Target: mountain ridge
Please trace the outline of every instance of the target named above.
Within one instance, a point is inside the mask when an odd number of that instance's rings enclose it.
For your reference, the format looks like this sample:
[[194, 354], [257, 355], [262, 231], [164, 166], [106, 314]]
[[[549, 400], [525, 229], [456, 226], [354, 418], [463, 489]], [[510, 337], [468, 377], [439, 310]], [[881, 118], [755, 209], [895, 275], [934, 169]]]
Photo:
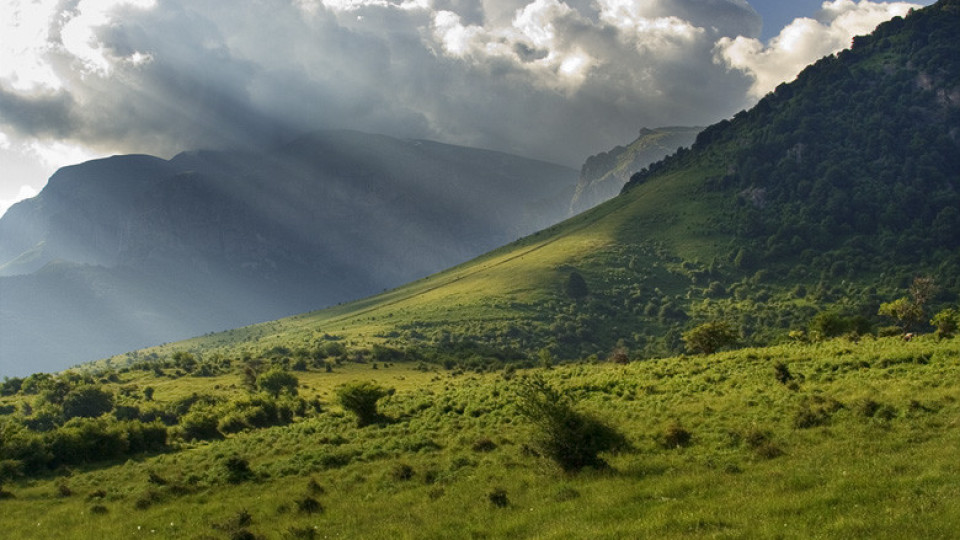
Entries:
[[[0, 286], [4, 291], [2, 335], [4, 370], [19, 358], [69, 359], [59, 367], [134, 348], [287, 315], [368, 295], [441, 269], [560, 220], [575, 186], [576, 170], [498, 152], [345, 131], [322, 131], [297, 139], [266, 153], [231, 151], [198, 151], [181, 153], [168, 160], [143, 155], [117, 156], [61, 169], [38, 197], [14, 205], [0, 222]], [[85, 349], [78, 341], [94, 334], [115, 346]], [[44, 328], [64, 343], [55, 346], [52, 339], [23, 339]], [[41, 276], [34, 275], [57, 259], [81, 266], [56, 264]], [[74, 331], [69, 329], [82, 320], [101, 321]], [[123, 314], [122, 305], [129, 305], [144, 318]], [[86, 306], [65, 300], [77, 295], [87, 298]], [[116, 286], [86, 286], [82, 281]], [[21, 276], [12, 292], [13, 274]], [[48, 297], [54, 289], [65, 298]]]

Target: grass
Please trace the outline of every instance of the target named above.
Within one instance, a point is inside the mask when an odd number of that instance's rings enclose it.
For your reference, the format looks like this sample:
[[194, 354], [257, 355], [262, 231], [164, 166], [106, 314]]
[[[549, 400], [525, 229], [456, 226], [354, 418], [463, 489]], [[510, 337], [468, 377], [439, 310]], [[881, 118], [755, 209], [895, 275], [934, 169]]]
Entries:
[[[267, 538], [316, 537], [404, 538], [561, 538], [688, 537], [721, 538], [947, 538], [960, 526], [960, 463], [955, 458], [960, 439], [960, 341], [917, 340], [870, 339], [740, 350], [704, 357], [677, 357], [622, 365], [578, 363], [534, 370], [575, 399], [578, 406], [626, 432], [636, 451], [606, 458], [612, 469], [569, 475], [526, 450], [533, 428], [517, 416], [513, 399], [524, 369], [509, 381], [499, 372], [422, 371], [406, 363], [378, 368], [350, 363], [332, 373], [316, 370], [299, 373], [301, 395], [326, 402], [325, 411], [287, 426], [243, 432], [212, 443], [182, 443], [169, 453], [64, 470], [43, 478], [7, 483], [0, 524], [17, 538], [116, 537], [229, 538], [228, 525], [245, 511], [250, 517], [244, 529]], [[381, 402], [381, 412], [394, 421], [361, 429], [333, 401], [333, 389], [341, 383], [368, 379], [397, 390]], [[239, 372], [212, 378], [155, 379], [151, 373], [123, 372], [119, 384], [154, 385], [159, 403], [216, 385], [225, 395], [242, 394]], [[223, 462], [233, 455], [248, 460], [253, 478], [236, 484], [224, 481]], [[690, 434], [690, 443], [679, 447], [660, 444], [665, 433], [679, 425]], [[823, 411], [825, 421], [812, 427], [797, 427], [796, 416], [806, 408]], [[785, 363], [797, 383], [793, 386], [776, 381], [775, 364]], [[163, 486], [150, 482], [151, 473], [167, 482]], [[64, 483], [71, 495], [59, 494]]]

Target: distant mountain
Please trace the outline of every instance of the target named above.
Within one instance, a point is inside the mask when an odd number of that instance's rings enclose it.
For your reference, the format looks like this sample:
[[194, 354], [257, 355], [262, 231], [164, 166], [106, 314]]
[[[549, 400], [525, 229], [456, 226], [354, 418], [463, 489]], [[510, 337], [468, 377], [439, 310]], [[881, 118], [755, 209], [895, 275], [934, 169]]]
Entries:
[[130, 349], [283, 316], [367, 295], [428, 274], [560, 221], [575, 188], [576, 170], [500, 153], [418, 140], [403, 140], [348, 131], [329, 131], [312, 134], [274, 150], [264, 152], [196, 151], [181, 154], [168, 161], [148, 156], [119, 156], [63, 168], [53, 175], [41, 195], [13, 206], [0, 221], [0, 374], [52, 370]]
[[[879, 26], [872, 35], [855, 38], [852, 49], [822, 59], [748, 110], [703, 130], [693, 145], [634, 174], [619, 196], [557, 225], [431, 277], [362, 301], [252, 328], [176, 344], [153, 352], [165, 354], [178, 350], [231, 354], [280, 347], [306, 350], [321, 346], [326, 332], [339, 335], [360, 353], [390, 357], [389, 347], [405, 358], [455, 355], [467, 370], [547, 353], [554, 358], [571, 359], [622, 351], [629, 357], [665, 357], [684, 351], [683, 332], [708, 322], [723, 321], [737, 331], [742, 346], [825, 336], [904, 332], [908, 328], [929, 329], [927, 322], [941, 308], [956, 308], [960, 294], [960, 39], [960, 0], [945, 0]], [[880, 306], [904, 298], [904, 319], [879, 316]]]
[[691, 146], [702, 127], [662, 127], [654, 129], [642, 128], [637, 139], [626, 146], [618, 146], [611, 150], [594, 155], [588, 158], [582, 167], [574, 196], [570, 205], [571, 215], [587, 210], [617, 195], [633, 174], [673, 153], [679, 148]]

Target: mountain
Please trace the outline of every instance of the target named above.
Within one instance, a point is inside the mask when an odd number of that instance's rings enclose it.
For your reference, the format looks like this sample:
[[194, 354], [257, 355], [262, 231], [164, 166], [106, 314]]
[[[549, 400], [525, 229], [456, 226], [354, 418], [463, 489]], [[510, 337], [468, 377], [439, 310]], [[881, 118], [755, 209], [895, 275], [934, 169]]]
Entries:
[[618, 146], [613, 149], [589, 157], [582, 166], [575, 193], [570, 206], [571, 214], [579, 213], [588, 209], [617, 195], [633, 174], [671, 154], [681, 147], [689, 147], [694, 142], [696, 135], [704, 128], [700, 127], [663, 127], [654, 129], [642, 128], [637, 139], [626, 146]]
[[[683, 332], [706, 322], [723, 320], [739, 333], [741, 344], [762, 344], [806, 337], [903, 331], [902, 326], [924, 327], [934, 309], [956, 304], [960, 286], [960, 64], [958, 2], [943, 2], [881, 25], [873, 34], [855, 39], [852, 49], [821, 60], [748, 110], [700, 132], [692, 148], [682, 150], [634, 175], [620, 196], [571, 219], [454, 268], [375, 297], [291, 319], [186, 342], [152, 352], [158, 354], [183, 349], [234, 351], [239, 347], [322, 347], [326, 335], [340, 336], [360, 348], [376, 345], [399, 351], [459, 351], [464, 362], [480, 365], [492, 358], [529, 357], [542, 350], [554, 358], [571, 359], [623, 351], [634, 357], [660, 357], [684, 352]], [[924, 291], [913, 290], [921, 311], [911, 323], [877, 315], [882, 305], [907, 295], [918, 276]]]
[[0, 220], [0, 348], [0, 373], [52, 370], [126, 350], [288, 315], [365, 296], [429, 274], [561, 220], [573, 191], [577, 172], [563, 167], [495, 152], [346, 131], [318, 132], [265, 152], [193, 151], [165, 160], [148, 156], [118, 156], [63, 168], [53, 175], [42, 193], [11, 208]]
[[[622, 194], [590, 211], [443, 272], [379, 295], [325, 310], [136, 352], [52, 375], [42, 373], [0, 381], [0, 526], [14, 538], [189, 538], [701, 538], [941, 538], [960, 528], [959, 447], [960, 376], [955, 247], [944, 223], [955, 206], [957, 107], [960, 0], [942, 1], [857, 40], [852, 52], [823, 60], [748, 112], [703, 131], [695, 145], [636, 174]], [[740, 330], [738, 349], [708, 354], [721, 345], [692, 339], [710, 329]], [[702, 347], [676, 356], [682, 332]], [[817, 131], [788, 128], [793, 120], [816, 123]], [[783, 339], [784, 343], [762, 347], [742, 345]], [[889, 321], [876, 319], [878, 302]]]

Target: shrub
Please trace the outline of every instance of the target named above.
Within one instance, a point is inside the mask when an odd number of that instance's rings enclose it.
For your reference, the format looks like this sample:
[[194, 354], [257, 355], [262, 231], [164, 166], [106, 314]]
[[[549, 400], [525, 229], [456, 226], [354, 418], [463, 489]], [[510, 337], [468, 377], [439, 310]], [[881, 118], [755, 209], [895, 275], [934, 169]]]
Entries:
[[356, 415], [358, 427], [364, 427], [382, 419], [377, 409], [377, 401], [393, 393], [393, 389], [387, 389], [372, 382], [351, 382], [337, 388], [336, 392], [340, 406]]
[[777, 444], [772, 441], [770, 435], [766, 432], [755, 428], [746, 432], [743, 437], [744, 442], [760, 457], [766, 459], [772, 459], [781, 456], [784, 452]]
[[113, 409], [114, 399], [113, 394], [103, 390], [98, 387], [89, 385], [79, 387], [67, 393], [63, 401], [62, 408], [65, 419], [80, 417], [90, 418], [99, 416]]
[[665, 448], [678, 448], [688, 446], [692, 439], [692, 434], [679, 423], [675, 421], [668, 426], [660, 438], [660, 444]]
[[219, 422], [218, 416], [215, 411], [207, 407], [198, 407], [190, 409], [190, 412], [183, 416], [180, 423], [181, 433], [185, 440], [211, 440], [223, 438], [218, 428]]
[[497, 448], [497, 444], [489, 438], [484, 437], [478, 440], [472, 445], [472, 449], [477, 452], [489, 452], [494, 450]]
[[299, 512], [304, 513], [311, 514], [323, 512], [323, 507], [321, 503], [315, 499], [309, 496], [306, 496], [296, 501], [297, 508]]
[[956, 309], [950, 308], [939, 311], [931, 320], [930, 324], [936, 327], [936, 334], [938, 338], [951, 338], [956, 334], [958, 327], [958, 313]]
[[105, 506], [98, 504], [90, 506], [90, 514], [102, 515], [108, 513], [108, 509]]
[[238, 456], [230, 456], [223, 463], [226, 479], [230, 483], [239, 483], [251, 478], [253, 474], [249, 466], [249, 462], [245, 459]]
[[787, 365], [782, 362], [778, 362], [778, 363], [774, 365], [774, 371], [775, 377], [778, 382], [782, 384], [786, 384], [793, 380], [794, 378]]
[[545, 382], [542, 377], [536, 376], [524, 381], [519, 390], [517, 404], [519, 412], [539, 429], [533, 442], [541, 454], [551, 459], [566, 472], [575, 472], [585, 467], [603, 468], [608, 464], [597, 455], [602, 452], [618, 452], [630, 448], [626, 437], [615, 428], [590, 415], [576, 411], [568, 398]]
[[504, 508], [509, 506], [509, 501], [506, 490], [502, 488], [495, 488], [488, 493], [488, 499], [495, 507], [500, 508]]
[[405, 481], [412, 479], [415, 474], [413, 467], [405, 463], [398, 463], [392, 468], [390, 475], [394, 480]]

